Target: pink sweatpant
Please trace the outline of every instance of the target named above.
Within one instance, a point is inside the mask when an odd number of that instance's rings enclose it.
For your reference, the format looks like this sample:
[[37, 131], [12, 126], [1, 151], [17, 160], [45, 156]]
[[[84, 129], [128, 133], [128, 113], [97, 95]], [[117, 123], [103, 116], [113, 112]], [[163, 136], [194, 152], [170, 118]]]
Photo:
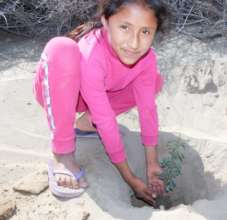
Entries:
[[[37, 66], [33, 88], [35, 96], [40, 105], [45, 109], [49, 127], [51, 131], [52, 147], [52, 152], [59, 154], [64, 154], [73, 152], [75, 149], [75, 141], [74, 124], [76, 112], [83, 112], [89, 109], [80, 94], [80, 64], [81, 54], [75, 41], [65, 37], [55, 37], [49, 41], [45, 47], [40, 60]], [[111, 105], [116, 115], [127, 111], [135, 105], [135, 100], [133, 95], [132, 88], [129, 86], [122, 91], [111, 93], [112, 92], [107, 93]]]

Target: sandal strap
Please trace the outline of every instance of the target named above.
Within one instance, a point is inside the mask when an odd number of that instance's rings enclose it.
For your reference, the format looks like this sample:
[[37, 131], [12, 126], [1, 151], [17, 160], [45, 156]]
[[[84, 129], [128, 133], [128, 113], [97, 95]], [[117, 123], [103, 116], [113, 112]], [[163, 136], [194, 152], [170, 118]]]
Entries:
[[87, 131], [81, 130], [77, 128], [74, 129], [74, 130], [77, 135], [81, 135], [84, 136], [92, 134], [94, 135], [98, 135], [96, 131]]
[[83, 169], [80, 169], [80, 171], [73, 174], [73, 175], [78, 182], [83, 176], [84, 178], [85, 173]]
[[85, 175], [84, 169], [83, 171], [81, 168], [79, 172], [72, 173], [71, 171], [65, 170], [53, 170], [53, 175], [61, 174], [66, 175], [67, 175], [73, 178], [77, 181], [82, 177]]

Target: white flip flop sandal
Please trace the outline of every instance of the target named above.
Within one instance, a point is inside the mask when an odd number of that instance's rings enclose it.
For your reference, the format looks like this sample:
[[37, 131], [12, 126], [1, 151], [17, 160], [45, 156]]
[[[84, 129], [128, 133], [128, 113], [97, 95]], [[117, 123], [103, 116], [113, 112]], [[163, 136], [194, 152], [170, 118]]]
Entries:
[[79, 187], [81, 188], [76, 189], [60, 186], [58, 184], [55, 176], [56, 174], [60, 174], [67, 175], [77, 180], [77, 181], [82, 177], [84, 176], [84, 172], [81, 168], [81, 171], [74, 174], [70, 171], [69, 170], [65, 170], [53, 169], [53, 161], [50, 160], [48, 163], [48, 171], [49, 187], [52, 194], [58, 197], [65, 198], [72, 198], [80, 196], [81, 194], [85, 192], [85, 188]]

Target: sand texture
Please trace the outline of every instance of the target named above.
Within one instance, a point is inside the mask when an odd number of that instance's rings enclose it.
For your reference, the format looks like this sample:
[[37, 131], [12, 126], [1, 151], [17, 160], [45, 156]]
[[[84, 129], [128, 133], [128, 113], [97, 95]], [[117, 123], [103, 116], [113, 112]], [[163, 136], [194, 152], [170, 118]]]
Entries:
[[[32, 219], [67, 220], [110, 220], [114, 219], [131, 220], [227, 220], [227, 97], [227, 55], [205, 43], [182, 36], [173, 36], [157, 47], [160, 71], [165, 75], [165, 86], [157, 100], [160, 124], [159, 156], [161, 160], [167, 153], [166, 147], [169, 141], [179, 140], [185, 144], [184, 154], [185, 158], [182, 165], [182, 174], [176, 178], [176, 188], [170, 195], [170, 209], [156, 209], [142, 204], [140, 208], [132, 205], [131, 197], [132, 192], [109, 161], [99, 140], [77, 140], [77, 152], [76, 157], [85, 170], [88, 181], [90, 185], [86, 192], [81, 197], [69, 200], [62, 200], [52, 196], [47, 186], [47, 162], [50, 155], [49, 133], [44, 112], [35, 101], [32, 92], [32, 80], [34, 76], [34, 70], [43, 46], [43, 42], [8, 36], [0, 34], [0, 43], [0, 169], [0, 220], [10, 216], [12, 220], [28, 220]], [[140, 138], [137, 111], [133, 110], [120, 116], [118, 119], [130, 165], [135, 174], [145, 179], [144, 149], [140, 142]]]

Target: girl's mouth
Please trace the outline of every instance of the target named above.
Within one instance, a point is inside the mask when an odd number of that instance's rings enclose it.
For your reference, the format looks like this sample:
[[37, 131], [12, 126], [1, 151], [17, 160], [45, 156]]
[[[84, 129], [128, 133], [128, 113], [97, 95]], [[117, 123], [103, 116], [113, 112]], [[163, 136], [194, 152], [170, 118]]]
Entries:
[[123, 52], [127, 57], [132, 58], [137, 58], [139, 56], [139, 52], [134, 52], [133, 50], [133, 52], [129, 50], [125, 49], [122, 49]]

